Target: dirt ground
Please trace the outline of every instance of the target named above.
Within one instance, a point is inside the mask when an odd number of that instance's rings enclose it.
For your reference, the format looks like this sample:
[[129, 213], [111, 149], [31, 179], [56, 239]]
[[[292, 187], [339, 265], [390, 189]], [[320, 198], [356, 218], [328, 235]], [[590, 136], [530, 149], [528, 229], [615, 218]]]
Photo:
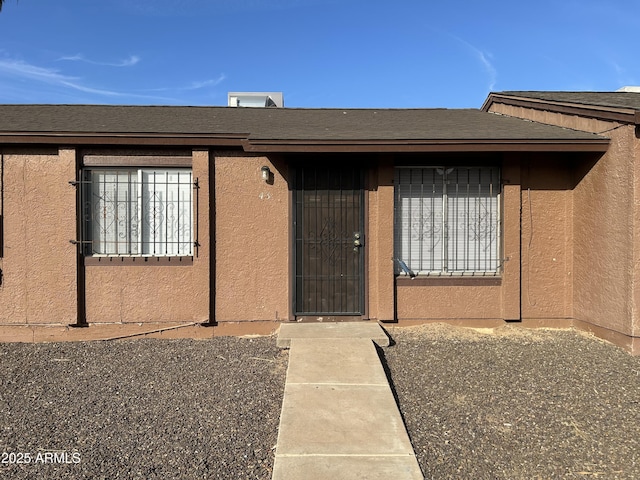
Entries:
[[275, 337], [252, 338], [219, 337], [209, 340], [143, 340], [34, 344], [0, 344], [0, 478], [18, 479], [270, 479], [284, 387], [288, 353], [275, 347]]
[[[0, 453], [15, 454], [0, 458], [0, 477], [16, 479], [83, 478], [270, 479], [288, 356], [287, 351], [276, 349], [274, 337], [252, 338], [219, 337], [209, 340], [136, 340], [101, 342], [0, 345]], [[379, 351], [396, 395], [419, 462], [426, 479], [639, 479], [640, 473], [640, 360], [608, 343], [574, 331], [528, 330], [507, 327], [496, 330], [472, 330], [439, 325], [407, 328], [386, 327], [395, 344]], [[31, 463], [15, 463], [17, 453], [31, 453]]]
[[529, 330], [510, 326], [492, 330], [473, 330], [436, 324], [417, 327], [387, 329], [396, 344], [381, 351], [417, 456], [426, 478], [433, 479], [636, 479], [640, 478], [640, 359], [592, 336], [570, 330]]

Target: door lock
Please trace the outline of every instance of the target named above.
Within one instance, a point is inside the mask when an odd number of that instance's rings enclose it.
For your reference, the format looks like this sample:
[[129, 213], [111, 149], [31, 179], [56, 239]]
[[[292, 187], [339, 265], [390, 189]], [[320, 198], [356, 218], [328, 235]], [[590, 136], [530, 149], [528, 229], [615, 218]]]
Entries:
[[354, 247], [354, 251], [358, 251], [361, 246], [362, 248], [363, 243], [361, 237], [361, 233], [359, 232], [355, 232], [354, 235], [354, 239], [353, 243]]

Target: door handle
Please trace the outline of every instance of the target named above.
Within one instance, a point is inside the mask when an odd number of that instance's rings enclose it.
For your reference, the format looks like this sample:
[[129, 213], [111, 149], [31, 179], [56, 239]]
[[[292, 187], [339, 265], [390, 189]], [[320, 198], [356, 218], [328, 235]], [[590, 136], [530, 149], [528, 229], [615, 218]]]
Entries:
[[354, 239], [353, 243], [354, 247], [354, 251], [359, 251], [357, 250], [363, 246], [363, 244], [360, 232], [355, 232], [354, 235]]

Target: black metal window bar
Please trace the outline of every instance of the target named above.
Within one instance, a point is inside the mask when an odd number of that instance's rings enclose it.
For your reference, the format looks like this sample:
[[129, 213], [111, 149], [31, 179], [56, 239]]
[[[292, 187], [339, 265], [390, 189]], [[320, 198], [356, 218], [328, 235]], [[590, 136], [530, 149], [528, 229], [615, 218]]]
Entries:
[[500, 175], [498, 167], [397, 167], [395, 173], [395, 245], [396, 273], [402, 275], [497, 275], [501, 266], [500, 255]]
[[84, 252], [88, 255], [123, 256], [192, 256], [194, 248], [194, 208], [192, 171], [188, 169], [172, 169], [107, 168], [84, 170], [82, 179], [83, 237]]

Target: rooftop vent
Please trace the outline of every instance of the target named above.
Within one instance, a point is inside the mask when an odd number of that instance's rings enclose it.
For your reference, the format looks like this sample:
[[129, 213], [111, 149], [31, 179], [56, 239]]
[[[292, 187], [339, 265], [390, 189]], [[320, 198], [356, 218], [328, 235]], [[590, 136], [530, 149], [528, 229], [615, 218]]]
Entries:
[[625, 86], [617, 90], [619, 92], [633, 92], [640, 93], [640, 86]]
[[277, 107], [281, 108], [284, 107], [283, 92], [228, 92], [228, 106], [233, 107]]

